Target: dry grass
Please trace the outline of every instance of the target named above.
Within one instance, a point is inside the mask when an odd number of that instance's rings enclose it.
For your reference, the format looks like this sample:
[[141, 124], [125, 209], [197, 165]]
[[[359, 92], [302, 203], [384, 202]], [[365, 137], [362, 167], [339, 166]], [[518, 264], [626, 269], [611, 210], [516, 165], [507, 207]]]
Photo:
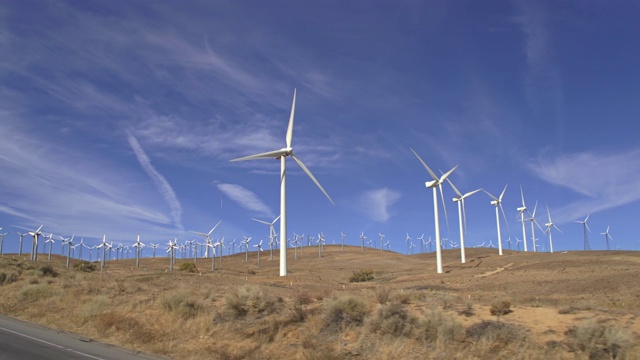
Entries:
[[[640, 255], [633, 254], [603, 259], [594, 254], [571, 257], [567, 254], [531, 254], [506, 253], [504, 257], [492, 256], [477, 249], [469, 249], [468, 265], [459, 265], [459, 258], [444, 251], [446, 274], [436, 275], [425, 271], [432, 263], [431, 256], [419, 255], [408, 257], [386, 252], [351, 249], [343, 252], [328, 245], [322, 258], [299, 252], [299, 261], [290, 261], [290, 277], [278, 277], [278, 259], [264, 262], [258, 270], [253, 262], [244, 263], [244, 254], [224, 258], [216, 272], [167, 272], [167, 259], [142, 259], [140, 268], [134, 268], [134, 259], [108, 262], [101, 282], [99, 272], [87, 272], [64, 268], [65, 258], [53, 256], [52, 264], [34, 263], [12, 256], [0, 257], [0, 313], [82, 334], [86, 336], [175, 359], [354, 359], [636, 359], [639, 352], [640, 306], [636, 300], [640, 285], [633, 281], [640, 271]], [[375, 279], [354, 283], [349, 281], [350, 275], [372, 265], [380, 266], [370, 270]], [[515, 311], [497, 323], [491, 313], [492, 303], [495, 311], [507, 309]], [[509, 270], [480, 277], [510, 263]], [[508, 299], [517, 306], [496, 303], [496, 299]], [[599, 267], [597, 280], [593, 267]]]

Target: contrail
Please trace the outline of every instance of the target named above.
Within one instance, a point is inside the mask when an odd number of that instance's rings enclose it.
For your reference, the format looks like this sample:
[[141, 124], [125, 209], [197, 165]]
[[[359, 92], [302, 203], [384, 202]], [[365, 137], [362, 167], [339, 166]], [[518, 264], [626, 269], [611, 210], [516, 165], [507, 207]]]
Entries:
[[181, 221], [182, 208], [173, 189], [164, 176], [161, 175], [152, 165], [149, 158], [136, 139], [131, 133], [128, 133], [128, 141], [140, 164], [156, 186], [158, 191], [163, 197], [166, 202], [170, 207], [172, 216], [175, 226], [182, 230], [183, 228]]

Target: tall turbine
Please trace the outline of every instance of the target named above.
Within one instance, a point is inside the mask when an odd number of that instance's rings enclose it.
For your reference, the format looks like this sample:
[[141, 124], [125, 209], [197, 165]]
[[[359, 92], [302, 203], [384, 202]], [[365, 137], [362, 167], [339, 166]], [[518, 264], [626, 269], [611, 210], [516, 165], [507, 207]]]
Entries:
[[221, 220], [207, 233], [203, 233], [199, 232], [191, 231], [193, 233], [204, 237], [205, 241], [205, 252], [204, 257], [207, 258], [209, 253], [208, 248], [211, 246], [207, 246], [211, 244], [211, 239], [210, 237], [212, 233], [220, 224], [222, 220]]
[[37, 255], [38, 240], [40, 235], [42, 235], [41, 231], [43, 226], [42, 224], [37, 230], [28, 232], [28, 234], [32, 236], [33, 238], [31, 254], [31, 261], [37, 261]]
[[605, 235], [605, 238], [607, 250], [610, 250], [610, 240], [613, 240], [609, 233], [610, 226], [607, 226], [607, 228], [605, 232], [599, 234], [604, 235]]
[[537, 246], [536, 241], [537, 243], [537, 239], [535, 236], [535, 232], [534, 223], [543, 233], [544, 231], [538, 223], [536, 219], [535, 220], [535, 216], [537, 209], [537, 204], [538, 202], [536, 201], [533, 212], [529, 214], [531, 217], [525, 220], [529, 220], [531, 223], [531, 231], [532, 243], [533, 251], [537, 253]]
[[560, 232], [561, 233], [562, 233], [560, 229], [552, 222], [550, 212], [547, 204], [548, 221], [549, 222], [545, 224], [546, 228], [547, 233], [548, 231], [549, 238], [550, 252], [553, 253], [552, 231], [552, 228], [554, 228]]
[[526, 238], [526, 229], [525, 222], [524, 213], [527, 212], [527, 208], [525, 204], [524, 194], [523, 193], [522, 186], [520, 186], [522, 203], [522, 206], [517, 208], [517, 212], [518, 211], [521, 218], [524, 246], [524, 251], [527, 252], [528, 250]]
[[591, 232], [587, 224], [590, 215], [589, 213], [583, 221], [578, 220], [573, 222], [580, 223], [583, 225], [584, 245], [584, 250], [586, 251], [591, 250], [588, 237], [587, 231]]
[[434, 209], [435, 234], [436, 236], [436, 253], [437, 273], [439, 274], [443, 272], [442, 265], [441, 244], [439, 224], [438, 205], [438, 199], [437, 188], [440, 188], [441, 198], [443, 203], [445, 218], [447, 217], [446, 208], [443, 192], [441, 185], [452, 172], [456, 169], [458, 164], [439, 178], [436, 175], [427, 165], [413, 149], [410, 149], [419, 160], [434, 180], [425, 182], [425, 187], [433, 189]]
[[277, 236], [274, 228], [275, 221], [276, 222], [280, 219], [280, 215], [273, 220], [273, 221], [269, 223], [269, 222], [253, 218], [250, 218], [255, 221], [269, 226], [269, 232], [270, 232], [269, 236], [270, 260], [271, 262], [273, 259], [273, 251], [274, 237], [276, 237]]
[[331, 203], [335, 205], [328, 194], [301, 160], [294, 155], [292, 147], [292, 142], [296, 95], [295, 88], [289, 122], [286, 135], [286, 147], [281, 149], [249, 156], [238, 158], [230, 161], [239, 161], [270, 158], [280, 159], [281, 165], [281, 174], [280, 178], [281, 190], [280, 213], [280, 276], [287, 276], [287, 246], [286, 189], [286, 157], [291, 156], [295, 161], [313, 181], [325, 195]]
[[504, 210], [502, 204], [503, 197], [506, 191], [508, 184], [507, 184], [501, 193], [500, 197], [496, 198], [496, 197], [485, 190], [483, 191], [486, 193], [492, 198], [491, 205], [495, 206], [496, 216], [497, 231], [498, 243], [499, 255], [503, 255], [502, 247], [501, 230], [499, 212], [498, 208], [502, 209], [503, 216], [508, 227], [508, 224]]
[[465, 198], [466, 198], [482, 190], [483, 189], [479, 189], [469, 192], [468, 192], [463, 195], [454, 185], [448, 178], [447, 180], [457, 195], [458, 196], [453, 198], [453, 201], [458, 203], [459, 226], [460, 232], [460, 243], [461, 259], [461, 263], [466, 263], [464, 236], [466, 231], [466, 209], [464, 203]]

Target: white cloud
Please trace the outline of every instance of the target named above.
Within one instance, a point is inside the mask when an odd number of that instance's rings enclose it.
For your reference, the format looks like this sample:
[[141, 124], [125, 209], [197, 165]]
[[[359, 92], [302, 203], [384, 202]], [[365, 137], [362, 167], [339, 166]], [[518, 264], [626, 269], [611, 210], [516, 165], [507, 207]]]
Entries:
[[172, 216], [175, 226], [182, 230], [183, 228], [181, 219], [182, 213], [182, 207], [173, 189], [164, 176], [159, 173], [154, 167], [146, 154], [134, 136], [128, 133], [128, 141], [138, 160], [141, 166], [151, 179], [155, 185], [157, 189], [171, 209]]
[[242, 207], [254, 213], [269, 218], [274, 218], [274, 214], [271, 210], [263, 201], [259, 199], [257, 195], [249, 190], [239, 185], [233, 184], [223, 183], [217, 185], [218, 189], [231, 199], [237, 203]]
[[357, 210], [361, 212], [375, 221], [384, 223], [393, 216], [390, 207], [394, 205], [401, 196], [400, 192], [386, 188], [379, 189], [368, 191], [360, 196], [357, 202]]
[[613, 208], [640, 200], [640, 153], [640, 149], [633, 149], [626, 152], [615, 153], [593, 152], [585, 152], [546, 157], [542, 157], [528, 166], [536, 176], [552, 184], [568, 188], [584, 196], [584, 197], [557, 210], [557, 221], [562, 222], [572, 221], [583, 217], [588, 214]]

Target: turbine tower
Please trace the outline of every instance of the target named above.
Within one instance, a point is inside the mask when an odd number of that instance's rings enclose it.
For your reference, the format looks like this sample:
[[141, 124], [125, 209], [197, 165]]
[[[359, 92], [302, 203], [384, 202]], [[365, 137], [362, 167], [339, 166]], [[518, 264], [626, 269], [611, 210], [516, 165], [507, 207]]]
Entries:
[[499, 198], [497, 198], [485, 190], [483, 191], [486, 193], [492, 198], [491, 205], [494, 205], [496, 209], [496, 217], [498, 244], [499, 256], [503, 255], [502, 247], [501, 234], [501, 230], [499, 213], [498, 206], [502, 210], [503, 216], [508, 227], [508, 225], [502, 204], [503, 197], [506, 191], [508, 183], [503, 190]]
[[271, 262], [273, 259], [273, 248], [274, 238], [278, 236], [277, 235], [274, 228], [274, 224], [280, 219], [280, 215], [271, 222], [269, 222], [253, 218], [250, 218], [255, 221], [269, 226], [269, 232], [270, 232], [269, 236], [270, 260]]
[[613, 240], [609, 233], [609, 230], [610, 226], [607, 226], [607, 228], [605, 232], [599, 234], [604, 235], [605, 235], [605, 238], [607, 250], [610, 250], [610, 240]]
[[211, 243], [211, 239], [210, 237], [212, 233], [220, 224], [222, 220], [221, 220], [207, 233], [203, 233], [194, 231], [190, 231], [193, 233], [204, 237], [205, 241], [205, 252], [204, 257], [207, 258], [209, 253], [208, 248], [209, 248]]
[[578, 220], [573, 222], [580, 223], [583, 225], [584, 243], [584, 250], [587, 251], [591, 250], [588, 237], [587, 231], [591, 232], [587, 224], [590, 215], [589, 213], [583, 221]]
[[535, 233], [534, 222], [543, 233], [544, 231], [540, 226], [535, 218], [535, 215], [537, 210], [537, 206], [538, 202], [536, 201], [533, 212], [529, 214], [531, 215], [531, 217], [527, 219], [525, 219], [531, 221], [531, 231], [532, 243], [533, 251], [537, 253], [537, 244], [536, 246], [537, 238], [535, 237]]
[[292, 145], [293, 130], [296, 96], [295, 88], [289, 122], [286, 135], [286, 147], [281, 149], [234, 159], [230, 161], [239, 161], [261, 159], [271, 158], [280, 159], [281, 167], [280, 183], [281, 187], [280, 212], [280, 276], [287, 276], [287, 240], [286, 195], [286, 157], [291, 156], [295, 161], [320, 189], [333, 205], [335, 205], [333, 201], [328, 194], [301, 160], [296, 157], [293, 152]]
[[552, 228], [554, 228], [560, 232], [562, 235], [562, 231], [552, 222], [550, 212], [547, 204], [548, 221], [549, 222], [544, 225], [546, 226], [549, 237], [550, 252], [553, 253], [552, 231]]
[[441, 245], [438, 210], [438, 199], [437, 188], [440, 188], [441, 197], [443, 204], [445, 217], [448, 225], [448, 221], [444, 199], [443, 191], [441, 185], [452, 172], [456, 169], [458, 164], [439, 178], [436, 175], [412, 148], [410, 149], [429, 173], [434, 180], [425, 182], [425, 187], [433, 189], [434, 209], [435, 234], [436, 238], [436, 257], [437, 273], [439, 274], [443, 272], [442, 265]]
[[460, 239], [461, 263], [466, 263], [465, 246], [464, 237], [466, 230], [466, 209], [464, 205], [464, 200], [468, 197], [482, 190], [483, 189], [479, 189], [463, 194], [459, 191], [449, 179], [447, 180], [457, 195], [458, 196], [453, 198], [453, 201], [458, 203], [458, 213], [459, 219]]
[[525, 222], [524, 213], [527, 212], [527, 208], [525, 204], [524, 194], [523, 193], [522, 186], [520, 186], [522, 203], [522, 206], [517, 208], [517, 212], [518, 211], [521, 218], [522, 226], [523, 237], [524, 247], [524, 251], [527, 252], [528, 250], [526, 239], [526, 229]]

